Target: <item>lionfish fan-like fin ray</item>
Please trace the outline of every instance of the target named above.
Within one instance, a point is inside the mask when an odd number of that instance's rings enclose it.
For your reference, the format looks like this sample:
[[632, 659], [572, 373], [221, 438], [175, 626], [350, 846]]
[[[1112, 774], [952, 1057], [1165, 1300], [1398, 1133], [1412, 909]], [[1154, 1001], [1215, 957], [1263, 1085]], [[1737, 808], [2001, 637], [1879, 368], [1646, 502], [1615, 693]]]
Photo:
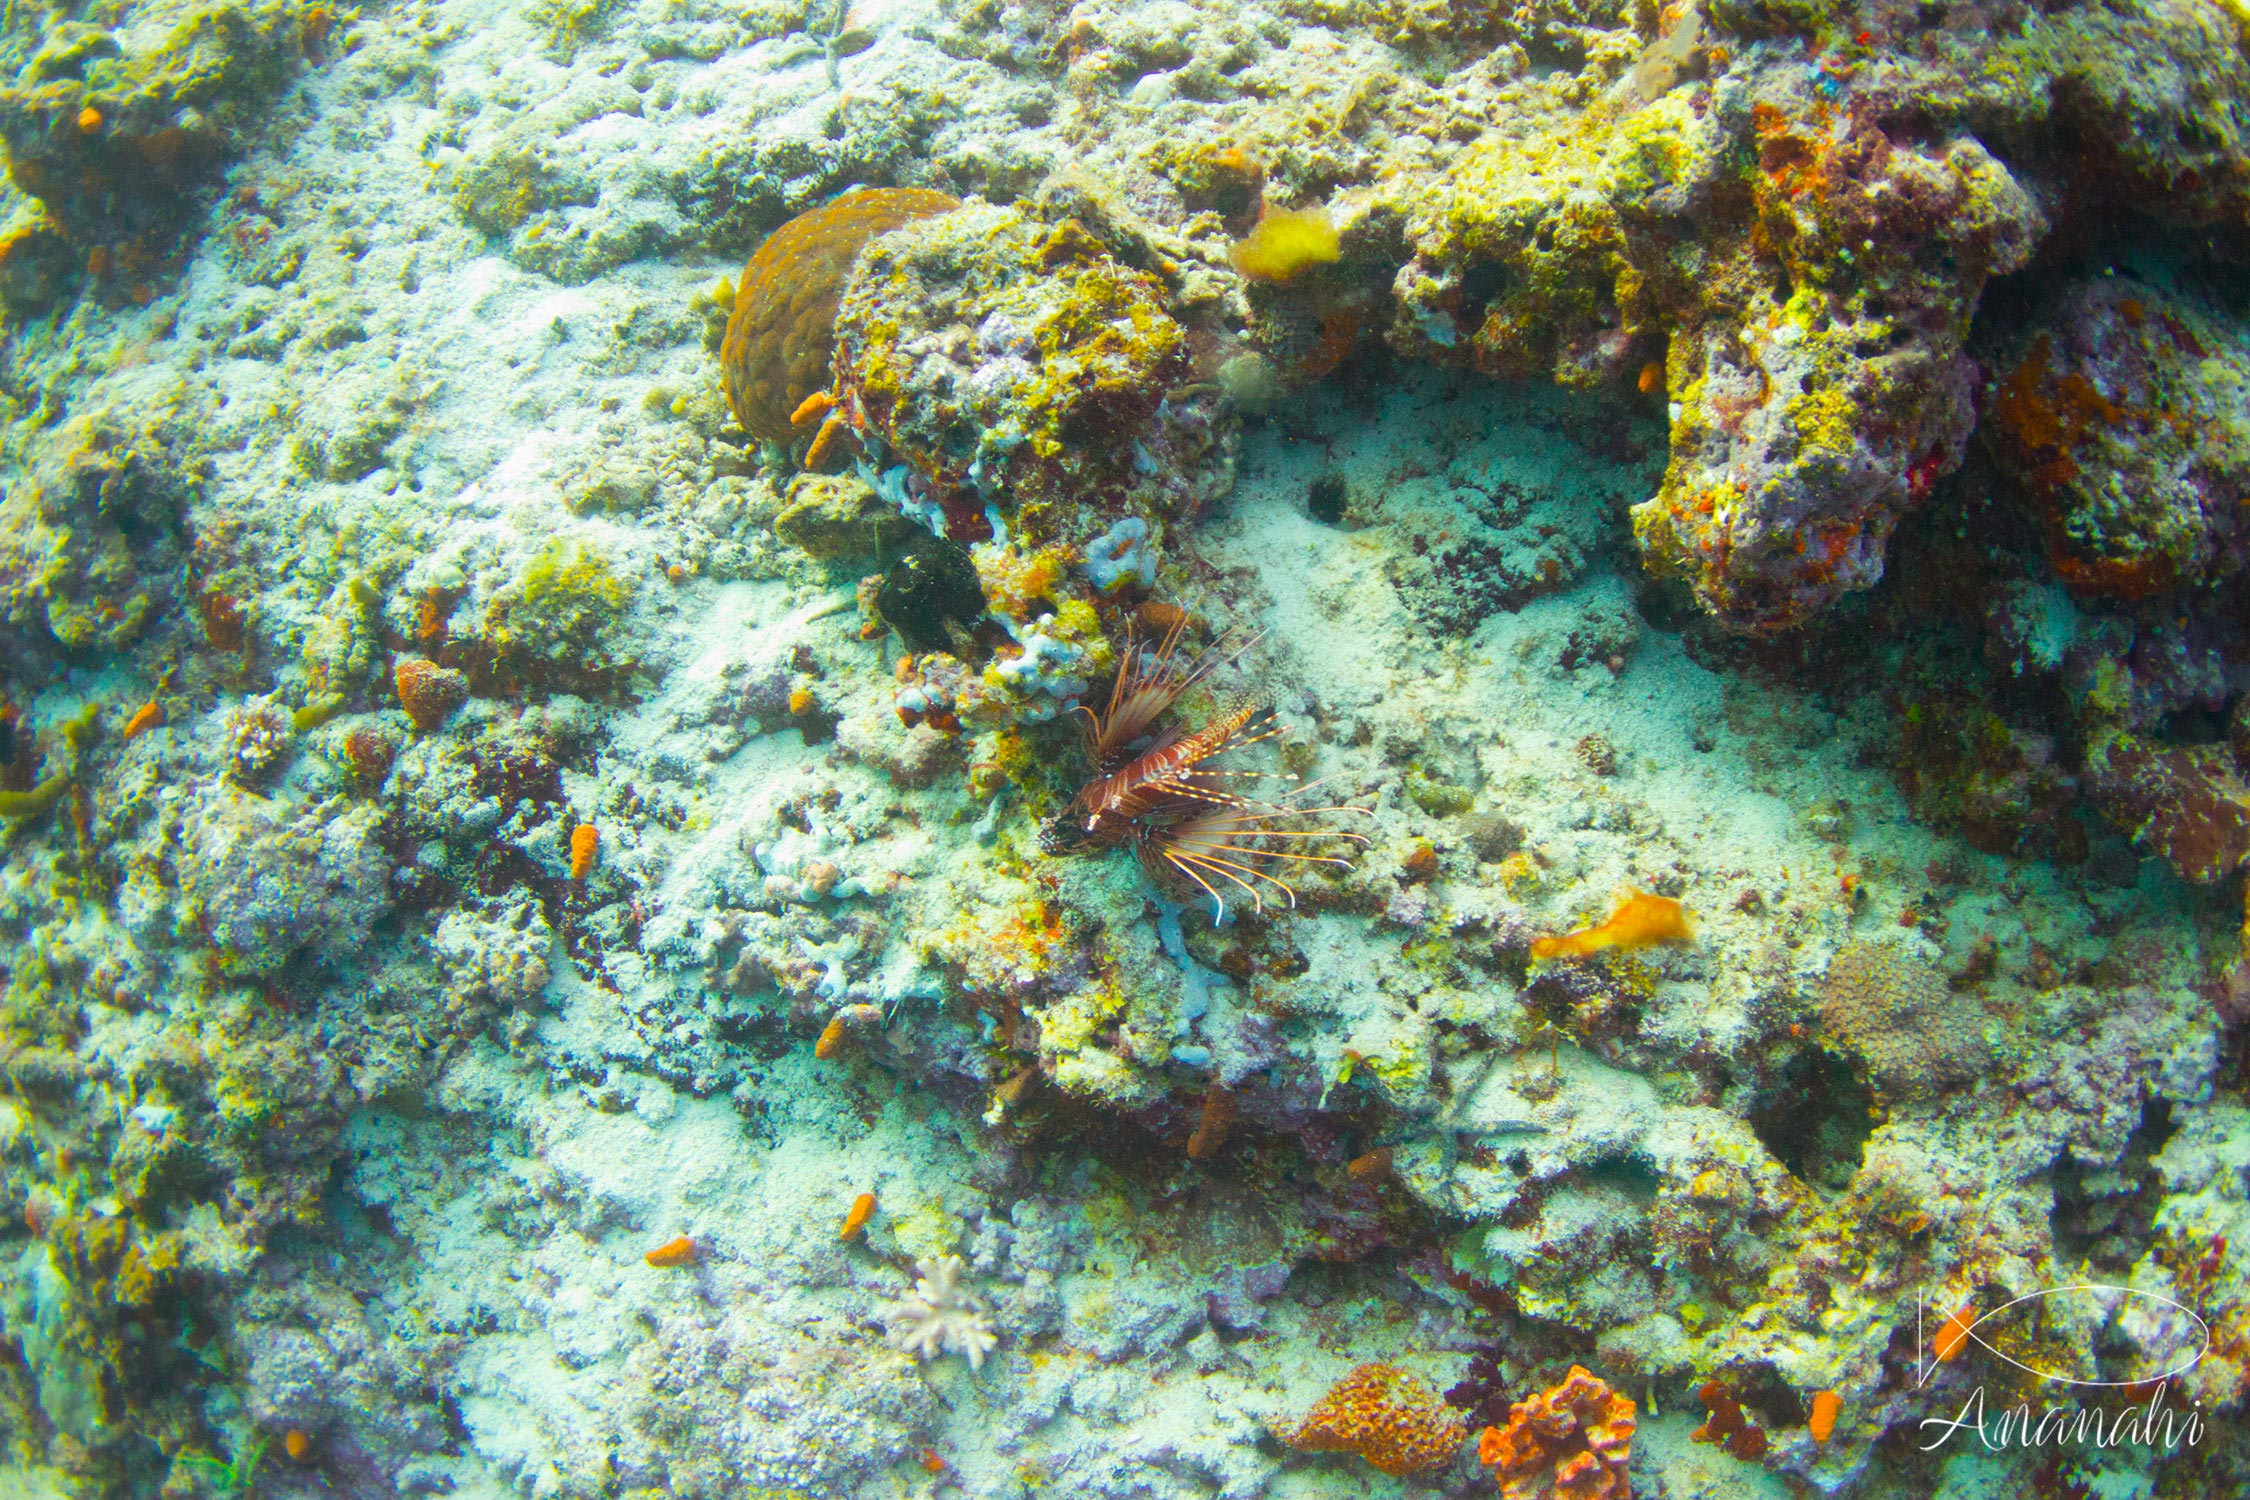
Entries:
[[[1147, 734], [1156, 721], [1184, 695], [1255, 645], [1264, 632], [1252, 633], [1230, 647], [1231, 629], [1209, 648], [1182, 662], [1179, 642], [1187, 620], [1184, 612], [1160, 637], [1152, 655], [1144, 661], [1139, 637], [1128, 631], [1118, 672], [1103, 713], [1087, 716], [1091, 722], [1088, 749], [1093, 764], [1106, 772], [1121, 766], [1126, 748]], [[1181, 736], [1174, 730], [1155, 749], [1176, 742]]]
[[1251, 861], [1282, 861], [1350, 867], [1346, 857], [1256, 847], [1250, 840], [1339, 837], [1365, 844], [1364, 836], [1321, 828], [1269, 826], [1267, 819], [1365, 809], [1288, 807], [1237, 800], [1180, 822], [1147, 831], [1140, 849], [1144, 864], [1160, 876], [1166, 868], [1186, 876], [1211, 896], [1223, 914], [1223, 899], [1203, 876], [1205, 872], [1247, 889], [1258, 909], [1263, 911], [1263, 892], [1249, 881], [1262, 882], [1285, 894], [1292, 908], [1297, 902], [1293, 886]]
[[1211, 897], [1215, 904], [1216, 920], [1224, 921], [1224, 897], [1199, 871], [1207, 870], [1250, 894], [1255, 910], [1262, 912], [1264, 908], [1263, 894], [1241, 876], [1247, 874], [1277, 886], [1288, 895], [1292, 909], [1295, 903], [1294, 891], [1284, 883], [1246, 866], [1238, 866], [1207, 856], [1185, 854], [1177, 851], [1165, 851], [1160, 855], [1165, 864], [1186, 877]]
[[1144, 655], [1142, 638], [1129, 625], [1108, 699], [1100, 715], [1089, 714], [1093, 728], [1090, 746], [1096, 766], [1108, 765], [1125, 747], [1146, 733], [1190, 684], [1177, 659], [1179, 641], [1188, 619], [1184, 610], [1156, 641], [1153, 650]]

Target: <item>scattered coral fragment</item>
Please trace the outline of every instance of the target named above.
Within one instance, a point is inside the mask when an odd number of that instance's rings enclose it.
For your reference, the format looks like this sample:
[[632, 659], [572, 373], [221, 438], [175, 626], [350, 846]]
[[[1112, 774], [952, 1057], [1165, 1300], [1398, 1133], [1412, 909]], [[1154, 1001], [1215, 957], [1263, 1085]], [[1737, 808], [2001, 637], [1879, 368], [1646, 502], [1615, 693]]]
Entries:
[[1879, 1085], [1896, 1096], [1918, 1097], [1967, 1081], [1988, 1060], [1988, 1049], [1972, 999], [1953, 993], [1944, 974], [1896, 943], [1855, 940], [1837, 952], [1822, 983], [1818, 1008], [1827, 1034], [1865, 1057]]
[[962, 1283], [967, 1264], [958, 1256], [947, 1255], [916, 1261], [917, 1281], [912, 1295], [892, 1305], [888, 1315], [891, 1345], [925, 1360], [949, 1352], [961, 1353], [975, 1371], [999, 1341], [981, 1299]]

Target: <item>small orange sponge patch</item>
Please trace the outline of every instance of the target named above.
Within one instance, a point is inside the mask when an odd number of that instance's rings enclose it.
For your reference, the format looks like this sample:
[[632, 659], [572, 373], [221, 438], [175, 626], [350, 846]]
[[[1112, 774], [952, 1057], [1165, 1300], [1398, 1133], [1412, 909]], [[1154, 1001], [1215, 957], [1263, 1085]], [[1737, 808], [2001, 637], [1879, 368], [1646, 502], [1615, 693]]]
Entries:
[[841, 1227], [839, 1238], [846, 1241], [851, 1240], [861, 1232], [869, 1220], [876, 1205], [875, 1194], [863, 1192], [856, 1197], [846, 1214]]
[[1599, 925], [1566, 935], [1538, 938], [1531, 943], [1530, 956], [1536, 961], [1579, 958], [1610, 949], [1630, 950], [1660, 943], [1682, 944], [1694, 942], [1692, 922], [1679, 901], [1631, 890], [1609, 919]]
[[1430, 1387], [1410, 1373], [1388, 1364], [1372, 1363], [1355, 1368], [1319, 1401], [1293, 1434], [1283, 1435], [1288, 1444], [1305, 1451], [1354, 1453], [1388, 1476], [1403, 1477], [1443, 1468], [1456, 1460], [1466, 1436], [1465, 1419], [1444, 1404]]
[[1932, 1342], [1932, 1349], [1937, 1362], [1947, 1362], [1958, 1354], [1969, 1338], [1976, 1319], [1974, 1301], [1964, 1303], [1948, 1317], [1935, 1333]]
[[1842, 1406], [1841, 1396], [1831, 1389], [1814, 1393], [1811, 1403], [1809, 1430], [1816, 1443], [1826, 1444], [1832, 1434]]
[[570, 842], [570, 872], [573, 882], [583, 882], [594, 867], [599, 847], [599, 831], [593, 824], [580, 824], [573, 829]]
[[697, 1257], [697, 1246], [691, 1237], [682, 1235], [647, 1252], [644, 1257], [645, 1263], [653, 1267], [664, 1268], [676, 1268], [693, 1264]]

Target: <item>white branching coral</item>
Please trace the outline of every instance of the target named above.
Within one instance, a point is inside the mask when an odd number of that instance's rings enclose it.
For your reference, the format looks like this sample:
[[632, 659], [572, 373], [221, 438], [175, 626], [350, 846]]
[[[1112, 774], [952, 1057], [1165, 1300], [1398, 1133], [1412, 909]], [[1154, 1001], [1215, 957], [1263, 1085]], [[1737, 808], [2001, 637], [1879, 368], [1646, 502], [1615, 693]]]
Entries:
[[954, 1351], [965, 1356], [975, 1371], [999, 1341], [981, 1300], [961, 1282], [966, 1263], [956, 1255], [917, 1260], [918, 1281], [911, 1296], [890, 1306], [886, 1320], [892, 1347], [914, 1352], [919, 1360]]

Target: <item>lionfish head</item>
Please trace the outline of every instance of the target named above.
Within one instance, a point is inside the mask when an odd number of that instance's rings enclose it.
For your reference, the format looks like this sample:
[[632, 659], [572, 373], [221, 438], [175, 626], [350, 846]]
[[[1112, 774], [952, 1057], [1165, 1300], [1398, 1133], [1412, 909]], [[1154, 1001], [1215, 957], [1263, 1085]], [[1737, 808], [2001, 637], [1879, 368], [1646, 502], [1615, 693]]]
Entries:
[[1091, 846], [1091, 831], [1083, 817], [1067, 811], [1046, 821], [1039, 830], [1038, 841], [1041, 853], [1051, 856], [1066, 856], [1086, 851]]

